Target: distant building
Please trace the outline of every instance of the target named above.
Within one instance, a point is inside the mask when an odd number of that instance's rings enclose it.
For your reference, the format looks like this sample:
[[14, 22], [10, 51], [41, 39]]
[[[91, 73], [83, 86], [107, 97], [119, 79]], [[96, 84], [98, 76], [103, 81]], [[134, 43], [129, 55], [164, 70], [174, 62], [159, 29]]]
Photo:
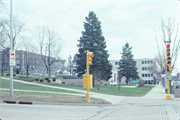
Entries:
[[[143, 79], [145, 84], [152, 83], [153, 81], [153, 76], [155, 76], [155, 74], [152, 74], [152, 71], [151, 73], [153, 65], [157, 65], [153, 62], [155, 62], [154, 59], [150, 58], [145, 58], [143, 59], [135, 59], [137, 70], [139, 77]], [[112, 73], [112, 78], [108, 81], [110, 81], [110, 84], [117, 84], [118, 76], [118, 70], [117, 68], [119, 67], [118, 62], [119, 64], [119, 60], [110, 60], [110, 62], [112, 65], [113, 66], [112, 71], [113, 75]], [[124, 77], [121, 81], [121, 82], [125, 82], [125, 78]]]
[[177, 73], [177, 81], [180, 81], [180, 73]]
[[[27, 64], [28, 63], [29, 65], [29, 73], [43, 73], [41, 74], [46, 73], [47, 75], [47, 70], [45, 65], [44, 64], [43, 60], [40, 54], [32, 53], [33, 52], [28, 52], [21, 50], [16, 50], [15, 55], [15, 64], [16, 64], [13, 68], [14, 71], [16, 71], [16, 69], [19, 69], [20, 72], [24, 72], [25, 74], [26, 70], [25, 67]], [[9, 71], [10, 67], [9, 66], [9, 48], [2, 51], [3, 54], [2, 55], [2, 69], [5, 71]], [[57, 60], [52, 64], [50, 70], [51, 68], [51, 74], [55, 74], [55, 72], [62, 70], [62, 69], [64, 66], [65, 60], [58, 60], [60, 59]], [[56, 59], [54, 57], [50, 57], [50, 60]], [[47, 60], [48, 57], [46, 56], [42, 56]], [[26, 58], [28, 59], [28, 62], [25, 62], [27, 61]]]
[[68, 71], [70, 72], [71, 76], [77, 76], [77, 67], [76, 62], [77, 58], [77, 54], [75, 54], [73, 58], [73, 61], [71, 55], [68, 57]]

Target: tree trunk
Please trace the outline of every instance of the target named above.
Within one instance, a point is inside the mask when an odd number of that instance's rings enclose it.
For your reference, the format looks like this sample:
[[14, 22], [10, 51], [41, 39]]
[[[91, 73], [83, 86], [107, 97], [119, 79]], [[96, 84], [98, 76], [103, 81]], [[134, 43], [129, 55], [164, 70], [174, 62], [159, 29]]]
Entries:
[[48, 66], [48, 77], [50, 80], [50, 66]]

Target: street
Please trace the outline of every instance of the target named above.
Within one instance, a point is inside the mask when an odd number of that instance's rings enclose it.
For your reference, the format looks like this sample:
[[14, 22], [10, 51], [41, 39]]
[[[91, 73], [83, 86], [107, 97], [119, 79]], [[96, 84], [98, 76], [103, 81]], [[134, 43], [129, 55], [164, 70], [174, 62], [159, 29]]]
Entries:
[[171, 100], [150, 99], [132, 98], [126, 98], [120, 102], [116, 105], [92, 105], [94, 106], [86, 105], [75, 104], [73, 105], [55, 105], [35, 104], [31, 105], [11, 104], [0, 104], [0, 116], [1, 120], [55, 120], [75, 120], [73, 119], [82, 120], [94, 120], [98, 119], [105, 120], [138, 120], [156, 120], [154, 119], [161, 120], [179, 120], [178, 113], [180, 116], [180, 102], [176, 100], [175, 101]]

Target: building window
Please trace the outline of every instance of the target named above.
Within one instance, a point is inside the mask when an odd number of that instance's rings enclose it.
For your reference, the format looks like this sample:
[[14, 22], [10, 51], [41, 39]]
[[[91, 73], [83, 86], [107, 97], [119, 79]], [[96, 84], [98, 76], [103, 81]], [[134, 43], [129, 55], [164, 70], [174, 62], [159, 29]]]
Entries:
[[147, 70], [145, 66], [144, 69], [145, 70]]
[[150, 67], [148, 67], [148, 70], [150, 70]]
[[145, 74], [145, 77], [147, 77], [147, 74]]
[[148, 74], [148, 77], [150, 77], [150, 74]]
[[149, 59], [148, 61], [148, 65], [150, 63]]
[[142, 64], [144, 64], [144, 61], [142, 61]]
[[142, 77], [144, 77], [144, 74], [142, 74]]
[[153, 74], [151, 74], [151, 77], [153, 77]]
[[144, 67], [142, 67], [142, 70], [144, 70]]
[[145, 64], [147, 64], [147, 61], [145, 61]]
[[115, 62], [115, 65], [117, 65], [117, 62]]
[[151, 64], [153, 64], [153, 61], [151, 59]]

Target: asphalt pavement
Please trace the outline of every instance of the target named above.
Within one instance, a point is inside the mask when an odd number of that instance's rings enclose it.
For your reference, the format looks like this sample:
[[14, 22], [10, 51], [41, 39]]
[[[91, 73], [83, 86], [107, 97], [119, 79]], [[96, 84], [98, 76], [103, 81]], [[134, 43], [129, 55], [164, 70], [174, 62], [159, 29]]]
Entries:
[[[91, 114], [87, 113], [86, 109], [81, 109], [84, 115], [84, 117], [80, 117], [81, 112], [78, 112], [80, 119], [104, 119], [102, 120], [117, 119], [122, 118], [122, 120], [126, 119], [127, 120], [141, 120], [139, 119], [146, 120], [156, 120], [154, 119], [161, 120], [179, 120], [180, 118], [180, 98], [175, 98], [173, 94], [169, 94], [171, 95], [171, 99], [170, 100], [166, 99], [166, 94], [161, 84], [157, 85], [143, 97], [132, 97], [120, 96], [110, 95], [92, 92], [90, 92], [91, 96], [91, 97], [100, 98], [105, 100], [111, 102], [113, 106], [111, 108], [107, 106], [100, 107], [103, 108], [98, 110], [96, 107], [90, 107], [92, 111], [92, 113]], [[29, 84], [37, 85], [45, 87], [49, 87], [58, 89], [62, 89], [79, 92], [86, 93], [86, 91], [80, 90], [76, 90], [68, 88], [56, 87], [45, 85], [34, 83], [26, 82], [17, 80], [13, 80], [15, 81], [24, 83]], [[65, 113], [61, 116], [56, 115], [54, 116], [61, 117], [64, 119], [70, 119], [71, 110], [71, 106], [69, 109], [65, 109], [66, 113]], [[2, 112], [4, 116], [4, 118], [8, 117], [8, 112], [5, 111], [11, 111], [11, 109], [7, 109], [9, 110], [1, 110], [0, 113]], [[2, 108], [6, 108], [8, 106], [0, 104]], [[77, 108], [75, 106], [74, 110], [83, 105], [78, 105]], [[46, 116], [45, 112], [41, 114], [45, 116]], [[17, 110], [16, 112], [18, 112], [18, 113], [14, 115], [20, 114]], [[78, 118], [75, 114], [75, 118]], [[2, 78], [8, 80], [10, 79]], [[53, 113], [50, 114], [53, 115]], [[42, 118], [44, 117], [39, 117]], [[5, 120], [7, 119], [2, 119]]]

